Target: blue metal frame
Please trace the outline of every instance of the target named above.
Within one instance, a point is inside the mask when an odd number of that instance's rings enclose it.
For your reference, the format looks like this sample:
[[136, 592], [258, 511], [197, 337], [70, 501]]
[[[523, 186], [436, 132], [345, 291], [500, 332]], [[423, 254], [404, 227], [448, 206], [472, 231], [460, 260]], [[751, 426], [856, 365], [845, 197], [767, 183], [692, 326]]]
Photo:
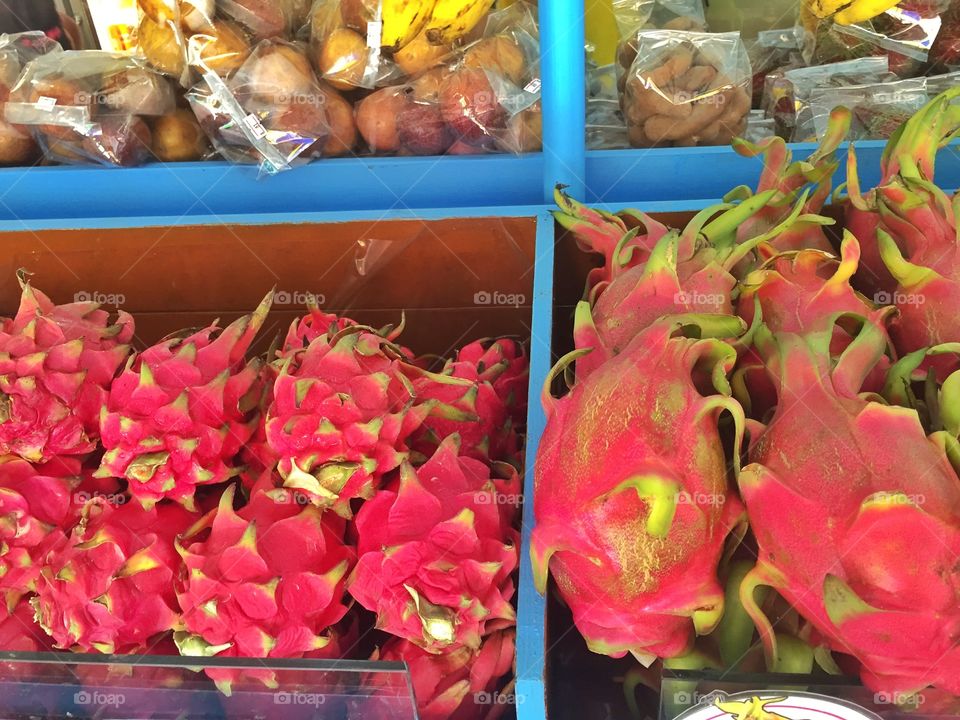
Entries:
[[[742, 184], [755, 187], [762, 167], [762, 158], [744, 158], [728, 146], [618, 150], [588, 152], [586, 158], [586, 201], [592, 203], [627, 204], [640, 198], [647, 202], [694, 200], [706, 203], [715, 201], [731, 189]], [[860, 180], [864, 188], [874, 187], [880, 180], [880, 158], [885, 142], [881, 141], [855, 142]], [[937, 183], [944, 187], [960, 187], [960, 145], [954, 144], [940, 151], [937, 167]], [[814, 143], [790, 143], [795, 159], [805, 158], [817, 147]], [[841, 163], [834, 184], [845, 182], [847, 168]], [[846, 143], [838, 151], [839, 157], [846, 157]]]

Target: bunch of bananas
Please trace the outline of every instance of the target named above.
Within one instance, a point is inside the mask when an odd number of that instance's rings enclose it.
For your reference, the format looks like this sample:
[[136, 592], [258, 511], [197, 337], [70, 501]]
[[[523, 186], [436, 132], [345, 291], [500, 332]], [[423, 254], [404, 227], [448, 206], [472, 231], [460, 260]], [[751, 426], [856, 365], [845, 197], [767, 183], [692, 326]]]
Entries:
[[424, 31], [430, 43], [437, 45], [449, 44], [469, 34], [492, 8], [496, 0], [382, 0], [381, 9], [382, 34], [381, 43], [383, 47], [393, 50], [399, 50]]
[[[802, 0], [801, 12], [810, 19], [829, 19], [841, 25], [846, 25], [864, 22], [882, 14], [898, 4], [900, 0]], [[809, 24], [805, 19], [804, 25]]]

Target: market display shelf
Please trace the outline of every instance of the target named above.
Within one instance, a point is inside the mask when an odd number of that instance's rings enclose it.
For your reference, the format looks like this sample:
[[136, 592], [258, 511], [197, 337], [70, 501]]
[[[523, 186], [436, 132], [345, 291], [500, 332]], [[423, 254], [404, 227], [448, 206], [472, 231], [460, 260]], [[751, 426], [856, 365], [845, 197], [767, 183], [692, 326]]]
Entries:
[[323, 159], [275, 176], [259, 176], [257, 167], [234, 165], [224, 162], [156, 163], [134, 168], [111, 168], [70, 166], [0, 169], [0, 220], [27, 220], [59, 218], [94, 218], [114, 214], [132, 218], [155, 215], [176, 217], [249, 213], [410, 209], [465, 206], [512, 206], [542, 203], [543, 155], [538, 153], [520, 156], [500, 155], [461, 157]]
[[[247, 311], [272, 284], [280, 291], [324, 294], [326, 310], [356, 312], [356, 318], [379, 326], [394, 321], [405, 310], [406, 326], [402, 339], [410, 346], [441, 354], [468, 335], [479, 337], [518, 333], [530, 337], [530, 381], [517, 632], [516, 697], [519, 720], [545, 719], [544, 646], [545, 601], [534, 589], [529, 558], [535, 446], [545, 423], [539, 393], [552, 363], [551, 350], [555, 224], [551, 207], [541, 203], [513, 207], [445, 208], [286, 213], [248, 213], [128, 217], [128, 209], [118, 205], [111, 216], [80, 218], [0, 219], [0, 241], [6, 249], [6, 263], [0, 275], [0, 307], [9, 312], [20, 294], [14, 271], [21, 266], [35, 273], [35, 283], [62, 302], [79, 293], [124, 297], [124, 307], [138, 320], [138, 337], [148, 343], [191, 321], [219, 316], [225, 323]], [[276, 332], [303, 310], [296, 307], [275, 307], [269, 326]], [[497, 305], [489, 296], [524, 294], [517, 305]], [[192, 667], [195, 661], [169, 658], [165, 662]]]
[[[704, 202], [716, 201], [732, 188], [742, 184], [755, 188], [762, 164], [762, 158], [745, 158], [728, 145], [690, 148], [663, 148], [591, 151], [586, 154], [586, 203], [623, 204], [639, 200], [647, 202], [694, 200]], [[875, 186], [879, 180], [880, 158], [886, 141], [860, 141], [855, 143], [861, 184], [865, 190]], [[955, 143], [939, 151], [936, 180], [941, 187], [950, 188], [960, 187], [960, 144]], [[816, 143], [789, 143], [795, 159], [803, 159], [816, 149]], [[835, 187], [846, 180], [846, 166], [842, 163], [833, 182]], [[847, 144], [842, 144], [838, 157], [846, 157]]]

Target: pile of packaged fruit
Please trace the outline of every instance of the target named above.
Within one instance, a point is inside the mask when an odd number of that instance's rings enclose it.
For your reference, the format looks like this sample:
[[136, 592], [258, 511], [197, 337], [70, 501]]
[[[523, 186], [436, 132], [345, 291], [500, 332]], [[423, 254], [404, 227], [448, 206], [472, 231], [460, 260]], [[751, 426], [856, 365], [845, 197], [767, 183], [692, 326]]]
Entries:
[[271, 175], [313, 158], [369, 154], [425, 155], [536, 151], [541, 148], [539, 46], [535, 7], [518, 1], [500, 9], [493, 0], [451, 0], [404, 2], [397, 0], [141, 0], [136, 52], [129, 55], [90, 50], [67, 51], [37, 32], [0, 37], [0, 85], [3, 110], [0, 125], [0, 164], [91, 163], [129, 167], [153, 159], [168, 162], [220, 157], [236, 163], [254, 163]]
[[852, 139], [885, 139], [931, 98], [960, 82], [960, 2], [949, 0], [906, 0], [868, 20], [844, 12], [845, 5], [820, 3], [824, 17], [817, 17], [799, 2], [774, 2], [752, 9], [729, 2], [705, 3], [701, 0], [598, 0], [587, 16], [589, 98], [587, 110], [588, 144], [593, 148], [723, 145], [738, 135], [757, 141], [774, 134], [794, 143], [822, 140], [833, 108], [842, 105], [852, 110]]

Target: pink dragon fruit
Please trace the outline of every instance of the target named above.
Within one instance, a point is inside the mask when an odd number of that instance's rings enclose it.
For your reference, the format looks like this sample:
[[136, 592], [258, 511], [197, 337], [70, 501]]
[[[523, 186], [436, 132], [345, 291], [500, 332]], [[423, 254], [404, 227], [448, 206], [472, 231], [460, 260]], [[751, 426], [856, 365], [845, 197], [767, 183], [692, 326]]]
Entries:
[[523, 427], [529, 369], [527, 359], [518, 343], [508, 339], [501, 339], [488, 343], [480, 341], [469, 344], [459, 351], [455, 360], [448, 361], [438, 374], [410, 367], [409, 371], [418, 403], [436, 401], [429, 414], [411, 440], [411, 447], [425, 456], [431, 455], [442, 440], [455, 433], [460, 437], [462, 454], [479, 460], [517, 460], [519, 452], [518, 426]]
[[80, 464], [74, 460], [66, 459], [35, 467], [26, 461], [14, 456], [0, 457], [0, 556], [0, 587], [8, 612], [12, 612], [26, 593], [34, 591], [41, 568], [40, 563], [48, 551], [64, 537], [63, 531], [74, 523], [74, 492], [80, 481]]
[[113, 506], [101, 498], [94, 498], [83, 506], [79, 523], [72, 532], [48, 552], [42, 563], [37, 585], [37, 596], [32, 600], [38, 621], [60, 649], [77, 649], [84, 652], [122, 653], [148, 648], [153, 637], [172, 629], [178, 621], [177, 604], [172, 582], [179, 563], [173, 539], [195, 520], [194, 516], [177, 505], [162, 505], [148, 510], [135, 503]]
[[757, 624], [769, 658], [778, 653], [773, 627], [758, 606], [753, 593], [761, 585], [772, 586], [811, 623], [831, 649], [852, 655], [862, 663], [862, 679], [874, 690], [909, 693], [930, 685], [960, 693], [960, 616], [958, 600], [960, 577], [956, 562], [960, 544], [960, 481], [940, 442], [928, 438], [914, 410], [886, 405], [859, 394], [863, 382], [886, 352], [887, 342], [877, 325], [863, 320], [862, 328], [838, 359], [831, 358], [832, 326], [844, 316], [835, 313], [823, 331], [803, 335], [758, 330], [755, 340], [779, 389], [779, 402], [775, 415], [750, 450], [751, 464], [740, 473], [739, 485], [759, 547], [759, 562], [741, 586], [742, 602]]
[[745, 221], [763, 210], [775, 196], [775, 190], [768, 190], [737, 204], [726, 203], [708, 208], [696, 215], [681, 233], [671, 231], [662, 237], [644, 263], [624, 269], [614, 263], [612, 280], [596, 301], [592, 313], [593, 323], [589, 331], [600, 334], [594, 355], [579, 366], [581, 372], [622, 351], [639, 333], [661, 317], [683, 313], [705, 313], [729, 315], [733, 312], [732, 298], [737, 284], [733, 269], [759, 246], [789, 230], [799, 221], [811, 226], [829, 222], [826, 218], [801, 215], [806, 204], [807, 195], [803, 194], [790, 212], [768, 231], [737, 244], [736, 234]]
[[[338, 657], [341, 649], [334, 627], [346, 614], [345, 581], [354, 561], [353, 551], [344, 544], [344, 520], [331, 513], [323, 513], [313, 505], [296, 503], [284, 490], [258, 489], [239, 513], [233, 509], [235, 489], [231, 485], [223, 494], [218, 507], [185, 533], [177, 545], [184, 567], [177, 584], [177, 597], [182, 614], [181, 630], [174, 636], [183, 656], [277, 658]], [[254, 676], [271, 687], [277, 684], [271, 671], [239, 672], [213, 670], [207, 671], [226, 691], [239, 675]]]
[[[504, 630], [493, 633], [484, 639], [480, 650], [475, 650], [462, 646], [441, 655], [429, 653], [412, 643], [397, 637], [387, 641], [373, 659], [388, 662], [404, 662], [409, 668], [420, 720], [493, 720], [503, 715], [508, 708], [512, 685], [505, 683], [504, 677], [511, 671], [514, 659], [515, 630]], [[397, 717], [396, 699], [372, 697], [364, 700], [356, 715], [367, 720], [390, 720]]]
[[872, 298], [879, 293], [891, 294], [896, 286], [896, 281], [891, 275], [881, 257], [876, 231], [880, 222], [880, 190], [896, 179], [904, 166], [915, 169], [915, 173], [928, 181], [933, 182], [936, 155], [942, 143], [950, 137], [956, 126], [950, 121], [949, 108], [952, 100], [960, 95], [960, 87], [955, 87], [936, 97], [902, 126], [888, 141], [881, 158], [881, 180], [877, 188], [864, 195], [861, 191], [857, 168], [857, 158], [853, 147], [849, 148], [847, 160], [847, 186], [848, 202], [845, 214], [845, 226], [860, 242], [863, 254], [859, 270], [854, 284]]
[[[44, 652], [52, 650], [52, 645], [49, 637], [35, 621], [33, 608], [27, 600], [23, 600], [10, 609], [9, 613], [0, 623], [0, 651], [28, 653]], [[15, 666], [7, 665], [6, 670], [6, 677], [17, 676]]]
[[589, 271], [584, 298], [594, 301], [601, 295], [615, 274], [615, 268], [623, 271], [646, 261], [656, 244], [670, 229], [640, 211], [625, 211], [619, 215], [588, 207], [574, 200], [563, 192], [563, 186], [557, 185], [554, 197], [559, 210], [553, 214], [559, 225], [573, 234], [578, 246], [584, 251], [600, 254], [603, 259], [603, 265]]
[[[682, 655], [691, 649], [695, 635], [711, 632], [723, 615], [724, 593], [716, 573], [727, 537], [741, 534], [744, 508], [728, 486], [728, 463], [718, 429], [719, 416], [726, 412], [734, 418], [734, 466], [738, 466], [745, 421], [741, 406], [731, 398], [727, 376], [736, 361], [736, 349], [717, 338], [742, 334], [746, 326], [737, 318], [689, 315], [662, 319], [639, 334], [621, 353], [583, 376], [580, 365], [590, 358], [585, 331], [577, 332], [578, 350], [559, 361], [545, 387], [544, 402], [548, 418], [537, 456], [534, 505], [535, 519], [531, 551], [537, 588], [544, 593], [549, 570], [573, 614], [574, 621], [592, 651], [621, 658], [627, 651], [644, 660]], [[549, 395], [550, 381], [576, 358], [578, 380], [568, 395], [557, 401]], [[589, 324], [589, 306], [582, 302], [577, 309], [581, 325]], [[705, 377], [707, 386], [697, 388], [693, 375]], [[683, 337], [684, 328], [705, 339]]]
[[[904, 258], [900, 248], [905, 234], [898, 233], [899, 242], [881, 228], [877, 230], [881, 256], [887, 268], [898, 284], [892, 298], [899, 312], [891, 327], [891, 334], [898, 352], [905, 354], [933, 345], [960, 341], [960, 320], [956, 312], [960, 298], [960, 245], [957, 241], [956, 224], [949, 198], [938, 188], [922, 181], [903, 179], [907, 186], [917, 188], [900, 207], [912, 207], [913, 219], [925, 214], [929, 218], [916, 229], [923, 234], [923, 243], [914, 247], [909, 260]], [[960, 367], [957, 358], [942, 355], [930, 361], [941, 380]], [[887, 217], [883, 216], [880, 225], [892, 228]]]
[[243, 445], [250, 439], [256, 426], [258, 363], [245, 364], [244, 356], [268, 314], [273, 298], [270, 292], [252, 315], [244, 316], [221, 331], [216, 324], [190, 335], [169, 337], [138, 355], [114, 382], [100, 420], [102, 442], [106, 451], [97, 475], [127, 479], [131, 496], [147, 507], [166, 497], [192, 509], [196, 486], [225, 482], [240, 470], [233, 464]]
[[19, 310], [13, 319], [4, 320], [0, 329], [0, 454], [14, 454], [32, 462], [44, 462], [60, 456], [84, 455], [93, 451], [99, 436], [98, 419], [110, 384], [130, 352], [129, 343], [134, 333], [133, 319], [121, 310], [116, 324], [109, 325], [109, 315], [95, 303], [83, 302], [57, 306], [45, 295], [31, 286], [22, 270], [19, 275], [22, 292]]
[[278, 459], [277, 467], [286, 488], [304, 493], [323, 509], [329, 507], [347, 519], [352, 516], [351, 500], [372, 497], [384, 473], [396, 469], [408, 454], [407, 439], [418, 428], [432, 407], [426, 403], [415, 407], [415, 390], [402, 371], [403, 353], [385, 337], [367, 326], [349, 325], [340, 330], [334, 323], [302, 349], [293, 351], [283, 360], [274, 388], [274, 398], [267, 413], [265, 431], [269, 449]]
[[744, 221], [737, 230], [738, 241], [742, 243], [771, 230], [789, 216], [796, 199], [809, 183], [815, 184], [813, 190], [803, 207], [802, 216], [811, 216], [812, 222], [796, 222], [770, 238], [770, 246], [778, 251], [813, 249], [830, 252], [832, 247], [822, 228], [823, 223], [815, 219], [830, 196], [833, 176], [839, 166], [836, 151], [849, 132], [851, 113], [847, 108], [839, 107], [832, 111], [824, 134], [817, 149], [803, 161], [791, 162], [792, 154], [781, 137], [772, 137], [755, 144], [739, 138], [733, 141], [733, 147], [740, 154], [747, 157], [763, 157], [763, 168], [756, 194], [772, 191], [776, 193], [759, 212]]
[[[750, 325], [754, 325], [757, 309], [770, 332], [788, 332], [800, 334], [824, 331], [828, 324], [833, 328], [834, 336], [829, 351], [836, 357], [849, 346], [853, 338], [848, 328], [830, 322], [831, 315], [840, 311], [866, 317], [885, 334], [889, 318], [894, 309], [891, 305], [878, 308], [852, 288], [849, 282], [857, 270], [860, 257], [859, 243], [852, 234], [846, 232], [841, 247], [841, 259], [814, 248], [778, 254], [767, 260], [761, 268], [748, 275], [741, 284], [737, 312]], [[742, 403], [749, 406], [754, 417], [763, 418], [776, 406], [776, 387], [767, 374], [762, 357], [751, 347], [741, 357], [735, 377], [737, 385], [743, 384], [747, 392], [738, 396]], [[864, 385], [865, 390], [878, 393], [883, 387], [890, 364], [887, 358], [882, 358]]]
[[401, 466], [398, 478], [362, 507], [356, 518], [359, 560], [349, 583], [349, 591], [359, 604], [377, 614], [377, 627], [436, 654], [461, 646], [479, 649], [483, 635], [514, 624], [516, 614], [510, 602], [515, 590], [511, 577], [518, 564], [518, 535], [511, 524], [518, 505], [520, 483], [515, 468], [499, 463], [505, 478], [491, 478], [491, 468], [482, 462], [459, 455], [456, 435], [445, 439], [430, 460], [415, 470], [408, 462]]

